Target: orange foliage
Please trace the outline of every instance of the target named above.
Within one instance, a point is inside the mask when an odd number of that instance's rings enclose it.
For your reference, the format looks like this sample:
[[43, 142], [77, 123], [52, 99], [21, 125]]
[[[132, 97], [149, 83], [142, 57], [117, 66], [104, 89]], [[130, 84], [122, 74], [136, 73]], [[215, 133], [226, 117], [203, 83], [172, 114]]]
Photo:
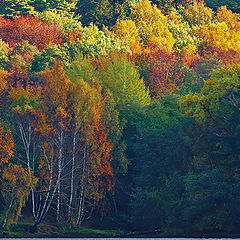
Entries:
[[5, 88], [6, 88], [7, 84], [6, 78], [10, 75], [9, 74], [7, 71], [1, 70], [0, 71], [0, 96], [2, 92]]
[[71, 88], [71, 84], [70, 80], [67, 76], [64, 69], [63, 70], [63, 65], [59, 62], [57, 62], [52, 69], [46, 69], [42, 74], [44, 81], [44, 85], [43, 89], [42, 96], [44, 100], [43, 105], [44, 112], [48, 115], [52, 124], [56, 123], [59, 127], [65, 127], [68, 125], [70, 118], [69, 112], [68, 105], [69, 100], [68, 100], [70, 88]]
[[[11, 183], [12, 187], [18, 187], [18, 191], [20, 186], [22, 187], [22, 189], [23, 191], [25, 186], [26, 188], [26, 185], [33, 188], [37, 181], [37, 179], [32, 176], [32, 172], [27, 169], [25, 169], [19, 165], [10, 164], [4, 169], [3, 178], [4, 179], [9, 180]], [[23, 192], [19, 192], [20, 195]]]
[[49, 127], [46, 123], [46, 115], [42, 112], [40, 107], [41, 101], [41, 95], [42, 89], [43, 88], [29, 85], [25, 86], [19, 84], [14, 87], [10, 88], [8, 97], [11, 99], [12, 103], [12, 107], [11, 109], [14, 113], [15, 117], [19, 119], [22, 119], [23, 122], [26, 121], [25, 117], [27, 116], [31, 118], [31, 123], [34, 128], [35, 133], [39, 132], [39, 128], [44, 129], [46, 132], [49, 128]]
[[34, 17], [30, 16], [19, 17], [21, 18], [10, 19], [6, 19], [0, 16], [0, 37], [12, 47], [26, 39], [30, 44], [38, 47], [39, 49], [43, 49], [47, 47], [50, 43], [59, 44], [64, 43], [64, 36], [59, 27], [53, 24], [49, 24], [42, 21]]
[[77, 29], [69, 33], [67, 37], [69, 42], [76, 43], [82, 40], [83, 38], [82, 34], [81, 29]]
[[182, 52], [182, 64], [185, 66], [191, 67], [191, 66], [195, 65], [197, 61], [198, 61], [200, 57], [197, 54], [197, 49], [195, 45], [189, 44], [187, 46], [183, 47]]
[[149, 64], [148, 72], [149, 74], [149, 78], [147, 84], [149, 86], [150, 92], [152, 97], [157, 98], [165, 94], [170, 94], [176, 92], [178, 89], [178, 85], [182, 80], [182, 74], [178, 65], [178, 58], [176, 54], [167, 51], [155, 45], [149, 45], [148, 51], [146, 55], [146, 59]]
[[220, 23], [223, 22], [227, 23], [227, 25], [231, 28], [238, 28], [236, 29], [240, 30], [240, 22], [238, 20], [238, 15], [234, 13], [225, 6], [221, 6], [223, 7], [218, 8], [216, 17], [218, 22]]
[[43, 100], [49, 101], [48, 104], [50, 104], [56, 108], [56, 109], [60, 107], [65, 108], [63, 109], [67, 108], [68, 96], [68, 92], [70, 88], [70, 84], [71, 84], [70, 80], [67, 76], [64, 69], [62, 64], [58, 61], [53, 67], [52, 69], [47, 68], [41, 75], [44, 77], [44, 89], [43, 93], [46, 94], [45, 99]]
[[9, 159], [11, 159], [14, 155], [14, 149], [13, 151], [14, 146], [14, 142], [12, 134], [10, 130], [5, 131], [3, 125], [0, 121], [0, 166], [4, 163], [8, 163]]
[[96, 126], [94, 130], [95, 135], [95, 139], [94, 140], [95, 144], [94, 148], [98, 149], [97, 150], [94, 155], [95, 155], [94, 158], [98, 159], [98, 165], [99, 163], [98, 170], [99, 177], [100, 182], [100, 186], [103, 187], [108, 188], [106, 189], [111, 190], [113, 186], [113, 171], [111, 165], [111, 159], [112, 161], [111, 155], [112, 145], [108, 140], [108, 135], [106, 131], [106, 129], [101, 126]]
[[111, 156], [112, 144], [108, 140], [108, 134], [106, 130], [101, 123], [96, 122], [91, 125], [94, 127], [94, 135], [92, 139], [90, 139], [89, 169], [88, 181], [92, 188], [91, 192], [93, 198], [98, 201], [103, 198], [106, 191], [112, 190], [114, 185], [113, 176], [113, 170], [111, 164], [112, 157]]
[[222, 61], [225, 65], [234, 64], [239, 64], [240, 62], [240, 43], [239, 32], [238, 30], [234, 28], [230, 28], [226, 23], [227, 22], [220, 22], [222, 23], [213, 24], [206, 26], [201, 27], [198, 33], [201, 38], [203, 39], [206, 44], [207, 48], [206, 49], [205, 54], [213, 55], [216, 58]]

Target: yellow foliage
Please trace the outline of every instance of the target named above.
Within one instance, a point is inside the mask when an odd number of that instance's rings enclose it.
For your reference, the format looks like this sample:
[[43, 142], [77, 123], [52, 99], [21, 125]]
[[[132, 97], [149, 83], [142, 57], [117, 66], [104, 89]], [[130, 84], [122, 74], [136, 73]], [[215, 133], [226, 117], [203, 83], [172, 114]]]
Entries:
[[197, 48], [196, 46], [192, 44], [188, 44], [187, 46], [183, 47], [182, 52], [182, 64], [185, 66], [191, 66], [191, 64], [199, 57], [195, 54], [197, 54]]
[[240, 62], [240, 31], [236, 30], [237, 29], [232, 29], [228, 26], [226, 22], [221, 22], [223, 23], [212, 24], [208, 26], [204, 26], [200, 29], [199, 34], [199, 35], [207, 44], [215, 55], [221, 59], [225, 64], [239, 64]]
[[140, 39], [137, 28], [134, 21], [130, 20], [118, 20], [113, 29], [114, 34], [123, 42], [129, 46], [133, 45], [138, 43]]
[[217, 13], [216, 17], [219, 23], [220, 22], [232, 23], [237, 21], [237, 15], [235, 14], [225, 6], [221, 6], [221, 7], [217, 9]]
[[0, 70], [0, 94], [1, 96], [1, 92], [6, 88], [7, 84], [6, 78], [10, 75], [7, 71], [3, 70]]
[[182, 24], [183, 22], [182, 17], [175, 11], [169, 11], [171, 12], [167, 15], [168, 21], [170, 21], [175, 24]]
[[221, 6], [223, 7], [218, 8], [216, 18], [219, 23], [225, 22], [230, 28], [232, 28], [240, 30], [240, 22], [238, 20], [238, 15], [234, 13], [225, 6]]
[[84, 28], [83, 31], [85, 34], [84, 33], [84, 38], [85, 38], [88, 44], [94, 44], [96, 41], [97, 37], [99, 33], [99, 28], [95, 25], [91, 23], [89, 26]]
[[156, 5], [152, 5], [150, 1], [146, 0], [142, 0], [132, 5], [132, 19], [135, 23], [138, 30], [140, 36], [144, 45], [146, 45], [149, 40], [154, 37], [156, 39], [168, 48], [169, 50], [172, 49], [173, 45], [175, 41], [172, 35], [169, 31], [167, 27], [167, 17], [158, 9]]
[[25, 88], [21, 86], [13, 87], [9, 90], [9, 98], [13, 100], [14, 104], [12, 106], [12, 110], [16, 113], [22, 115], [26, 113], [36, 114], [36, 110], [40, 97], [41, 87], [34, 87], [29, 85]]
[[44, 72], [40, 74], [44, 77], [45, 85], [44, 94], [46, 95], [44, 100], [51, 101], [47, 103], [57, 107], [60, 106], [66, 109], [68, 100], [68, 95], [67, 95], [71, 85], [70, 80], [67, 76], [64, 69], [62, 64], [58, 61], [53, 67], [52, 69], [47, 68]]
[[4, 170], [2, 175], [2, 179], [1, 192], [4, 199], [6, 203], [9, 207], [7, 216], [7, 223], [15, 223], [21, 215], [22, 208], [25, 206], [27, 200], [30, 193], [30, 189], [35, 187], [37, 183], [38, 179], [34, 177], [33, 177], [31, 169], [26, 169], [22, 167], [19, 165], [9, 164]]
[[212, 9], [207, 7], [203, 1], [194, 0], [193, 4], [191, 5], [186, 9], [185, 8], [184, 14], [188, 21], [191, 25], [206, 25], [212, 23], [213, 13]]

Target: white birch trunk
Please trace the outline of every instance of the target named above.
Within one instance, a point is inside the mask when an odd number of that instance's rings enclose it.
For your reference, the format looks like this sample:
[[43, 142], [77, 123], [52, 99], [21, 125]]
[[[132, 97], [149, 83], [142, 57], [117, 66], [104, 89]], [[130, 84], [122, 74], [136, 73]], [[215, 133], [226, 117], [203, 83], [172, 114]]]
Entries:
[[60, 219], [60, 215], [61, 199], [61, 179], [62, 169], [63, 153], [63, 129], [60, 130], [59, 141], [59, 150], [58, 167], [58, 178], [57, 183], [58, 181], [57, 194], [57, 221], [61, 220]]
[[77, 131], [74, 132], [73, 140], [72, 161], [71, 175], [70, 192], [69, 207], [68, 212], [69, 218], [71, 214], [72, 205], [74, 196], [74, 180], [75, 166], [76, 144], [76, 139]]
[[85, 174], [86, 164], [86, 160], [87, 156], [86, 155], [87, 149], [87, 145], [85, 145], [84, 149], [83, 160], [83, 164], [81, 180], [81, 186], [79, 202], [78, 211], [77, 221], [76, 225], [80, 225], [81, 224], [83, 220], [84, 208], [85, 199], [84, 194], [84, 182]]

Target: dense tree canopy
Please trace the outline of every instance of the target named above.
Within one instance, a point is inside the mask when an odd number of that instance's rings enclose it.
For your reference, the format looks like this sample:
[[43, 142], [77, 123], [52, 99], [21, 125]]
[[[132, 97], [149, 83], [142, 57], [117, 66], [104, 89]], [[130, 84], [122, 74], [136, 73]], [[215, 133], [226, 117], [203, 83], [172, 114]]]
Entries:
[[217, 234], [239, 234], [240, 148], [240, 6], [239, 1], [229, 0], [212, 1], [194, 0], [98, 0], [1, 0], [0, 5], [0, 234], [19, 223], [31, 222], [31, 232], [35, 233], [42, 224], [51, 224], [60, 231], [67, 227], [76, 232], [83, 226], [129, 231], [150, 232], [163, 236]]

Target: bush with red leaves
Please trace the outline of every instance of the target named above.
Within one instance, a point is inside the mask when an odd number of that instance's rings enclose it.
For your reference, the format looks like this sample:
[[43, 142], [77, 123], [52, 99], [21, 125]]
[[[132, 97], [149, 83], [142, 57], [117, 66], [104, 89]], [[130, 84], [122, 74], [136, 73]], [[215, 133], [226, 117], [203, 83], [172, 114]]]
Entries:
[[53, 24], [49, 24], [42, 21], [32, 16], [24, 16], [14, 19], [7, 19], [0, 16], [0, 37], [12, 47], [24, 40], [28, 41], [31, 44], [37, 47], [41, 50], [47, 47], [50, 43], [57, 44], [62, 44], [64, 41], [64, 34], [57, 25]]

